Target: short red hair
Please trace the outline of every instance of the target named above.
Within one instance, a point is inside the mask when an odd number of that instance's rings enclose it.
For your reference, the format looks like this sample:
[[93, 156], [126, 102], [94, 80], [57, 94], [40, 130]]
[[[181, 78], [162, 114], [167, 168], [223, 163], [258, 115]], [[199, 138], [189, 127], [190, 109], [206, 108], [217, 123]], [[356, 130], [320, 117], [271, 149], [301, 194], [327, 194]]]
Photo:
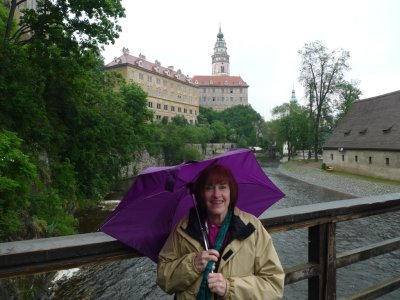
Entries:
[[230, 201], [229, 208], [233, 210], [236, 205], [238, 196], [238, 186], [236, 181], [233, 175], [231, 170], [227, 167], [221, 164], [212, 164], [200, 172], [200, 173], [195, 183], [194, 190], [195, 197], [198, 204], [201, 208], [205, 208], [205, 196], [204, 198], [206, 185], [224, 184], [228, 184], [230, 189]]

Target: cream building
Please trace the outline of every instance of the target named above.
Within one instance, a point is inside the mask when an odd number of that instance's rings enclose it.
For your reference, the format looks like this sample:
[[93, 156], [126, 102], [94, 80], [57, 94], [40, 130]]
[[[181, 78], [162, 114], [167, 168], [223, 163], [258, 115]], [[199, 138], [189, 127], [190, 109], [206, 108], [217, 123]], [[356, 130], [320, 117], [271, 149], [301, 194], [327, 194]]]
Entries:
[[221, 111], [227, 108], [237, 105], [248, 105], [248, 89], [249, 85], [239, 76], [230, 76], [230, 64], [225, 39], [220, 27], [212, 58], [212, 75], [197, 75], [192, 78], [194, 82], [198, 83], [199, 89], [199, 102], [200, 106], [205, 107], [212, 108], [217, 111]]
[[124, 48], [122, 56], [116, 58], [111, 62], [105, 66], [105, 69], [120, 72], [126, 80], [139, 84], [148, 95], [148, 106], [154, 113], [155, 120], [160, 120], [165, 117], [170, 121], [176, 116], [181, 115], [187, 120], [189, 124], [196, 124], [199, 111], [199, 102], [198, 87], [188, 75], [184, 75], [180, 69], [175, 71], [173, 66], [163, 67], [157, 59], [154, 63], [147, 61], [145, 56], [141, 54], [137, 57], [130, 55], [128, 49]]
[[343, 118], [323, 146], [323, 161], [327, 166], [331, 166], [336, 170], [341, 170], [351, 173], [394, 180], [400, 181], [400, 90], [390, 93], [362, 100], [356, 101]]

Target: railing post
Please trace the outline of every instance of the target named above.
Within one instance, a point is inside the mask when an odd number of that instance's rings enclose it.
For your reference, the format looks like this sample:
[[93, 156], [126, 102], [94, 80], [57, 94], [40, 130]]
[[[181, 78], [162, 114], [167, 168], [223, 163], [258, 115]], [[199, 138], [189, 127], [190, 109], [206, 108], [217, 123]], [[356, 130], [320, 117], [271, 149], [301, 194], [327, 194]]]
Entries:
[[336, 226], [335, 222], [311, 227], [309, 229], [309, 246], [308, 248], [309, 262], [319, 264], [320, 268], [320, 275], [313, 277], [308, 280], [308, 300], [336, 300], [336, 268], [335, 264], [336, 258], [336, 242], [335, 238]]

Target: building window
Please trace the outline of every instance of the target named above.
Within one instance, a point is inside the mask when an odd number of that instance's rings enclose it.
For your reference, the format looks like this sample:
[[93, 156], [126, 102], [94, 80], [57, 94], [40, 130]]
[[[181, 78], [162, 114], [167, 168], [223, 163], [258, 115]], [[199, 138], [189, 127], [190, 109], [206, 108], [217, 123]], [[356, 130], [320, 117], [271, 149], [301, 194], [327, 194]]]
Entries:
[[358, 162], [358, 156], [356, 154], [355, 158], [355, 162]]
[[161, 120], [161, 115], [156, 115], [156, 120]]
[[171, 106], [171, 111], [175, 111], [175, 107], [173, 106]]
[[192, 109], [190, 109], [190, 114], [192, 114]]
[[187, 109], [185, 107], [184, 109], [184, 113], [187, 113]]
[[344, 161], [344, 155], [342, 155], [342, 161]]
[[161, 83], [161, 79], [159, 78], [157, 78], [156, 81], [157, 84], [160, 84]]
[[157, 109], [161, 109], [161, 104], [159, 103], [157, 103]]
[[139, 79], [142, 80], [144, 79], [144, 77], [143, 73], [139, 73]]
[[147, 78], [148, 82], [152, 82], [152, 76], [148, 75]]
[[215, 97], [212, 97], [212, 101], [215, 101]]
[[333, 160], [333, 154], [330, 154], [331, 160]]
[[389, 165], [389, 158], [385, 158], [386, 164], [387, 165]]
[[153, 107], [152, 101], [151, 103], [149, 100], [148, 105], [148, 107], [151, 108]]
[[168, 105], [164, 105], [164, 110], [168, 110]]
[[369, 164], [372, 164], [372, 157], [369, 157]]
[[178, 107], [178, 112], [181, 112], [181, 107]]

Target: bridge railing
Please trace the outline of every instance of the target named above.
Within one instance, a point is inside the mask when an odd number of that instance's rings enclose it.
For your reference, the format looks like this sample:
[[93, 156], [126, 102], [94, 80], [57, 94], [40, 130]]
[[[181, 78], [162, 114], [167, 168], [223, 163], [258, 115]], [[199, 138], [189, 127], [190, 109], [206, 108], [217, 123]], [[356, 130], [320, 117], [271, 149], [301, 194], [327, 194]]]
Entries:
[[[290, 284], [303, 280], [308, 280], [308, 299], [336, 299], [336, 269], [380, 255], [400, 249], [400, 237], [390, 239], [342, 253], [336, 253], [336, 223], [392, 212], [400, 211], [400, 193], [386, 195], [329, 202], [268, 211], [261, 221], [271, 234], [303, 228], [308, 228], [308, 261], [285, 269], [286, 276], [284, 284]], [[13, 277], [72, 268], [89, 264], [129, 258], [142, 257], [139, 253], [102, 232], [4, 243], [0, 244], [0, 278]], [[399, 276], [348, 296], [344, 299], [373, 299], [400, 288], [400, 276]]]

